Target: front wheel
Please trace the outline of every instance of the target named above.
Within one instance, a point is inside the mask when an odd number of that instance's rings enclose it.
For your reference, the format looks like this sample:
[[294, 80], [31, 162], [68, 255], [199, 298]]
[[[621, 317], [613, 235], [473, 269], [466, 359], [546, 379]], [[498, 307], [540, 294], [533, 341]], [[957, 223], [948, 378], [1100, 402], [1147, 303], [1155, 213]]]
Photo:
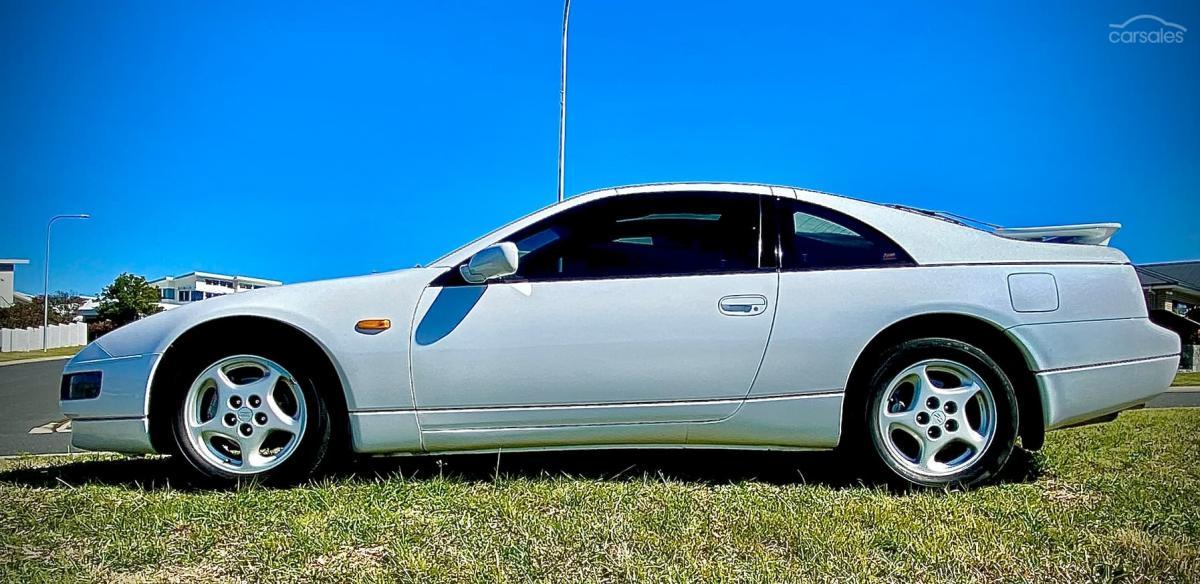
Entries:
[[244, 479], [268, 481], [289, 481], [309, 476], [322, 461], [330, 442], [330, 415], [314, 382], [301, 363], [286, 356], [245, 353], [195, 360], [182, 378], [189, 384], [178, 400], [173, 423], [174, 435], [179, 452], [192, 468], [207, 478], [228, 482]]
[[926, 487], [976, 486], [991, 480], [1001, 471], [1013, 452], [1018, 429], [1018, 408], [1012, 384], [1002, 368], [984, 352], [971, 344], [944, 338], [926, 338], [905, 342], [890, 350], [873, 377], [869, 388], [865, 425], [872, 453], [891, 478]]

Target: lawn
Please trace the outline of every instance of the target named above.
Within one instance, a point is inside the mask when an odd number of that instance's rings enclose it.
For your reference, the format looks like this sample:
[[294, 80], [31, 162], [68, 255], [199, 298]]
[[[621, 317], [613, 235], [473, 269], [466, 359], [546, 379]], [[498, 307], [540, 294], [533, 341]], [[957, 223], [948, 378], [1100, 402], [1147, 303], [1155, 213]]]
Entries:
[[1182, 372], [1177, 374], [1171, 386], [1200, 386], [1200, 372]]
[[389, 581], [770, 581], [891, 580], [918, 581], [1198, 581], [1200, 570], [1200, 409], [1128, 412], [1112, 423], [1051, 433], [1043, 453], [1023, 459], [1007, 482], [967, 493], [899, 493], [857, 483], [833, 454], [783, 454], [692, 451], [603, 451], [563, 454], [397, 458], [361, 462], [356, 472], [293, 489], [246, 488], [229, 492], [192, 489], [164, 458], [128, 460], [110, 456], [0, 460], [0, 581], [303, 581], [311, 579]]
[[82, 346], [74, 346], [51, 349], [44, 352], [40, 350], [20, 352], [0, 352], [0, 362], [13, 361], [28, 359], [32, 359], [56, 356], [73, 356], [83, 348]]

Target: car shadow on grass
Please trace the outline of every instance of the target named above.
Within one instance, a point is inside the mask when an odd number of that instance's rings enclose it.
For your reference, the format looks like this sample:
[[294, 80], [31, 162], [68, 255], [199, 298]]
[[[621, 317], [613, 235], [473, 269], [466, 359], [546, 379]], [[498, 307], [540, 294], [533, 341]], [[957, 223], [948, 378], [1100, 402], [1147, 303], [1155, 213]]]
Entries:
[[[719, 449], [613, 449], [574, 451], [372, 457], [361, 457], [348, 461], [315, 480], [342, 482], [445, 479], [472, 482], [492, 482], [499, 479], [550, 480], [564, 477], [600, 481], [659, 480], [713, 485], [748, 482], [781, 485], [817, 484], [832, 488], [882, 487], [904, 492], [882, 481], [863, 477], [861, 462], [839, 452], [774, 452]], [[212, 489], [212, 484], [197, 480], [177, 461], [168, 456], [101, 460], [83, 460], [45, 467], [16, 469], [0, 473], [0, 483], [39, 488], [66, 489], [84, 485], [105, 485], [147, 490], [171, 489], [184, 491]], [[1032, 482], [1044, 473], [1040, 456], [1018, 448], [999, 481], [1004, 482]]]

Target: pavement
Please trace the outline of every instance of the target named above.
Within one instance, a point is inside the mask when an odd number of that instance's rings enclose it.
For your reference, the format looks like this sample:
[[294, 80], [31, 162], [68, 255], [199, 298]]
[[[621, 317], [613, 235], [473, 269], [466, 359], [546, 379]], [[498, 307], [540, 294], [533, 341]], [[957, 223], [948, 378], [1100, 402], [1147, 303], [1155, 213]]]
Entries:
[[[37, 360], [12, 364], [0, 368], [0, 455], [66, 453], [70, 451], [69, 425], [58, 411], [58, 396], [61, 376], [67, 357], [49, 360]], [[1200, 386], [1187, 387], [1174, 387], [1168, 392], [1151, 401], [1147, 406], [1153, 408], [1176, 407], [1200, 407]]]
[[0, 451], [0, 455], [7, 455], [27, 453], [40, 454], [69, 452], [70, 435], [58, 423], [64, 420], [58, 409], [59, 388], [62, 372], [68, 357], [58, 359], [27, 362], [0, 367]]
[[1177, 387], [1173, 387], [1166, 393], [1159, 396], [1147, 404], [1147, 407], [1154, 408], [1185, 407], [1200, 407], [1200, 386], [1181, 386]]

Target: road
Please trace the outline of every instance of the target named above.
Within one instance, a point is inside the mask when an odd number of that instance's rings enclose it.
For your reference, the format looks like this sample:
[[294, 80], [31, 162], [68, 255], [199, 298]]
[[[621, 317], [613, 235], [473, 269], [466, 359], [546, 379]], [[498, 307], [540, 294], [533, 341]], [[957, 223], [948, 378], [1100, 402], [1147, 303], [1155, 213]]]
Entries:
[[67, 359], [0, 366], [0, 450], [0, 455], [27, 453], [62, 453], [67, 451], [70, 440], [70, 433], [56, 432], [30, 434], [30, 429], [63, 419], [58, 410], [58, 398], [61, 375]]
[[[0, 455], [26, 454], [67, 453], [70, 440], [69, 432], [41, 430], [31, 433], [32, 429], [54, 424], [64, 420], [58, 410], [58, 397], [60, 378], [67, 359], [0, 366]], [[1176, 388], [1149, 403], [1148, 407], [1200, 407], [1200, 387]]]

